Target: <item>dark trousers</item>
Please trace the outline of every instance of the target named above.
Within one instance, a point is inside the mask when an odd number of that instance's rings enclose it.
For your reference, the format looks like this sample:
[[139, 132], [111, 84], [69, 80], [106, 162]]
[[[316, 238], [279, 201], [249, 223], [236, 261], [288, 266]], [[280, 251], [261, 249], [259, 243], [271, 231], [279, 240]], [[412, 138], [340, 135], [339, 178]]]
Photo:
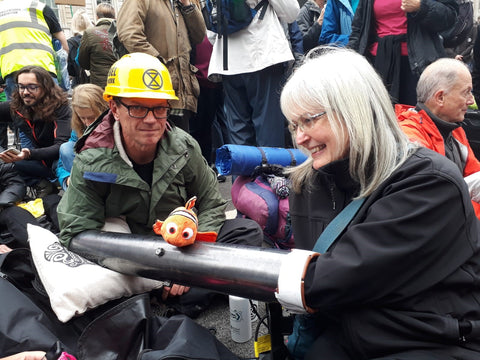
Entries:
[[218, 234], [217, 241], [218, 243], [231, 244], [245, 245], [258, 247], [262, 247], [263, 237], [263, 232], [258, 223], [250, 219], [240, 218], [236, 218], [232, 219], [227, 219]]
[[[2, 232], [8, 232], [10, 236], [2, 243], [7, 243], [10, 247], [17, 248], [21, 247], [24, 248], [29, 248], [28, 241], [27, 224], [39, 225], [39, 224], [35, 217], [28, 211], [18, 206], [11, 206], [3, 209], [0, 213], [0, 228]], [[0, 243], [3, 241], [0, 238]]]
[[53, 225], [53, 231], [58, 232], [60, 231], [60, 227], [58, 221], [57, 206], [61, 199], [61, 196], [57, 194], [50, 194], [48, 195], [47, 195], [42, 199], [45, 213], [48, 219]]
[[[400, 63], [400, 75], [399, 92], [398, 99], [392, 98], [392, 102], [400, 104], [403, 104], [415, 106], [417, 102], [416, 93], [416, 88], [419, 78], [419, 77], [412, 73], [409, 61], [408, 56], [401, 56]], [[375, 57], [369, 57], [373, 65], [375, 62]]]
[[[43, 164], [43, 162], [36, 160], [23, 160], [21, 161], [15, 162], [15, 169], [19, 174], [25, 182], [27, 186], [32, 186], [36, 184], [43, 179], [46, 179], [50, 181], [56, 178], [54, 171], [50, 168]], [[56, 160], [53, 167], [56, 168]]]
[[[226, 144], [230, 144], [231, 142], [224, 106], [223, 99], [222, 101], [222, 106], [217, 108], [217, 112], [212, 126], [212, 152], [211, 156], [212, 162], [216, 162], [216, 150], [220, 147]], [[222, 100], [224, 95], [222, 90]]]
[[285, 132], [286, 120], [280, 109], [280, 94], [284, 81], [285, 68], [282, 63], [254, 72], [235, 75], [229, 75], [223, 76], [223, 81], [225, 97], [225, 108], [228, 126], [232, 143], [239, 145], [274, 147], [285, 147]]
[[188, 133], [190, 132], [189, 127], [190, 120], [194, 115], [195, 113], [191, 111], [187, 110], [183, 110], [183, 115], [170, 115], [168, 119], [177, 127], [181, 128], [183, 130]]
[[0, 123], [0, 147], [4, 149], [7, 149], [8, 145], [8, 132], [7, 134], [8, 125], [3, 123]]
[[221, 87], [207, 88], [209, 87], [201, 87], [196, 115], [190, 119], [190, 134], [196, 139], [200, 146], [202, 154], [209, 164], [213, 163], [215, 159], [212, 159], [213, 137], [212, 139], [213, 125], [218, 112], [219, 111], [223, 112], [223, 107], [224, 103], [223, 98], [223, 91]]
[[414, 106], [417, 102], [416, 95], [416, 88], [418, 81], [419, 77], [413, 74], [410, 68], [409, 60], [407, 56], [401, 56], [400, 77], [401, 79], [400, 84], [399, 104], [405, 104]]

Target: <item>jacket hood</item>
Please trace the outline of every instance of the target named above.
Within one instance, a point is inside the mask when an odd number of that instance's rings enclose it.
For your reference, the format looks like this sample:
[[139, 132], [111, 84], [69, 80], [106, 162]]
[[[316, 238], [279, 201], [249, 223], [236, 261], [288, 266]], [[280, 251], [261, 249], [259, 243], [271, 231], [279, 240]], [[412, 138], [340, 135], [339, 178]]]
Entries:
[[85, 131], [83, 135], [77, 142], [75, 146], [75, 149], [77, 153], [92, 147], [96, 148], [101, 147], [113, 149], [114, 145], [113, 125], [115, 121], [113, 114], [110, 110], [107, 110], [94, 121]]

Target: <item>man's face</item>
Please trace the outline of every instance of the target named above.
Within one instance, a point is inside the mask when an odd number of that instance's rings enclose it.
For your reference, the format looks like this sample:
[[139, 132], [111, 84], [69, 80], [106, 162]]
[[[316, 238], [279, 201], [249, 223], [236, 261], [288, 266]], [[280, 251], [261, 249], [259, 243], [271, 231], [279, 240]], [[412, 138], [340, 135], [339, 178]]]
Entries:
[[[116, 120], [120, 122], [124, 144], [127, 152], [134, 151], [156, 151], [156, 145], [163, 135], [166, 129], [167, 123], [167, 114], [168, 104], [166, 100], [162, 99], [123, 98], [120, 98], [120, 101], [111, 101], [111, 108]], [[131, 116], [142, 112], [141, 107], [151, 108], [143, 118]], [[157, 107], [155, 116], [152, 109]], [[131, 108], [129, 112], [127, 106]], [[165, 109], [164, 113], [161, 109]]]
[[17, 83], [19, 94], [23, 101], [26, 106], [33, 106], [40, 101], [44, 94], [44, 90], [37, 80], [35, 73], [23, 73], [18, 76]]
[[444, 93], [443, 106], [439, 111], [438, 117], [447, 122], [460, 122], [464, 120], [465, 113], [467, 112], [468, 106], [474, 104], [474, 98], [472, 94], [472, 79], [468, 69], [465, 69], [460, 72], [454, 85], [449, 91]]

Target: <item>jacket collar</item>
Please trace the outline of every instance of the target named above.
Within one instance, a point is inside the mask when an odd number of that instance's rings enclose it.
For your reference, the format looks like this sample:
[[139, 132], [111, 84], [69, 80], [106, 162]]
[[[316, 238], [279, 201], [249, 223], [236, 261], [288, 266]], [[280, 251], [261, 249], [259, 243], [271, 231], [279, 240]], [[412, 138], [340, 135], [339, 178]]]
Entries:
[[416, 110], [419, 111], [423, 110], [429, 116], [436, 126], [440, 132], [443, 138], [446, 139], [451, 133], [454, 130], [461, 126], [459, 123], [453, 123], [447, 122], [441, 119], [431, 112], [425, 105], [425, 104], [419, 102], [416, 106]]
[[349, 159], [345, 158], [340, 160], [334, 161], [324, 166], [317, 170], [318, 174], [329, 179], [329, 181], [333, 182], [342, 192], [352, 194], [357, 194], [360, 188], [359, 183], [352, 178], [349, 169]]

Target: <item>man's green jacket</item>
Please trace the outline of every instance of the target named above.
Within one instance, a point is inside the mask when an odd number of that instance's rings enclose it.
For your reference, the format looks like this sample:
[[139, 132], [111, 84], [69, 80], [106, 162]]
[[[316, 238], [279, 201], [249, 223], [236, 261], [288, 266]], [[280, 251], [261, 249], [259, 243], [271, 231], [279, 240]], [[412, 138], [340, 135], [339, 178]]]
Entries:
[[176, 127], [167, 130], [158, 145], [157, 155], [154, 161], [152, 182], [151, 186], [140, 178], [126, 154], [121, 141], [120, 124], [114, 120], [112, 113], [108, 112], [105, 116], [100, 118], [88, 128], [85, 134], [76, 144], [77, 155], [74, 161], [69, 186], [58, 207], [58, 217], [61, 230], [60, 239], [63, 245], [68, 246], [72, 237], [86, 230], [100, 230], [108, 217], [123, 217], [127, 222], [133, 234], [153, 234], [152, 226], [157, 219], [163, 220], [177, 207], [184, 206], [191, 196], [197, 196], [196, 206], [199, 222], [199, 231], [219, 231], [225, 220], [225, 212], [226, 203], [219, 191], [215, 173], [208, 165], [202, 156], [198, 143], [187, 133]]

